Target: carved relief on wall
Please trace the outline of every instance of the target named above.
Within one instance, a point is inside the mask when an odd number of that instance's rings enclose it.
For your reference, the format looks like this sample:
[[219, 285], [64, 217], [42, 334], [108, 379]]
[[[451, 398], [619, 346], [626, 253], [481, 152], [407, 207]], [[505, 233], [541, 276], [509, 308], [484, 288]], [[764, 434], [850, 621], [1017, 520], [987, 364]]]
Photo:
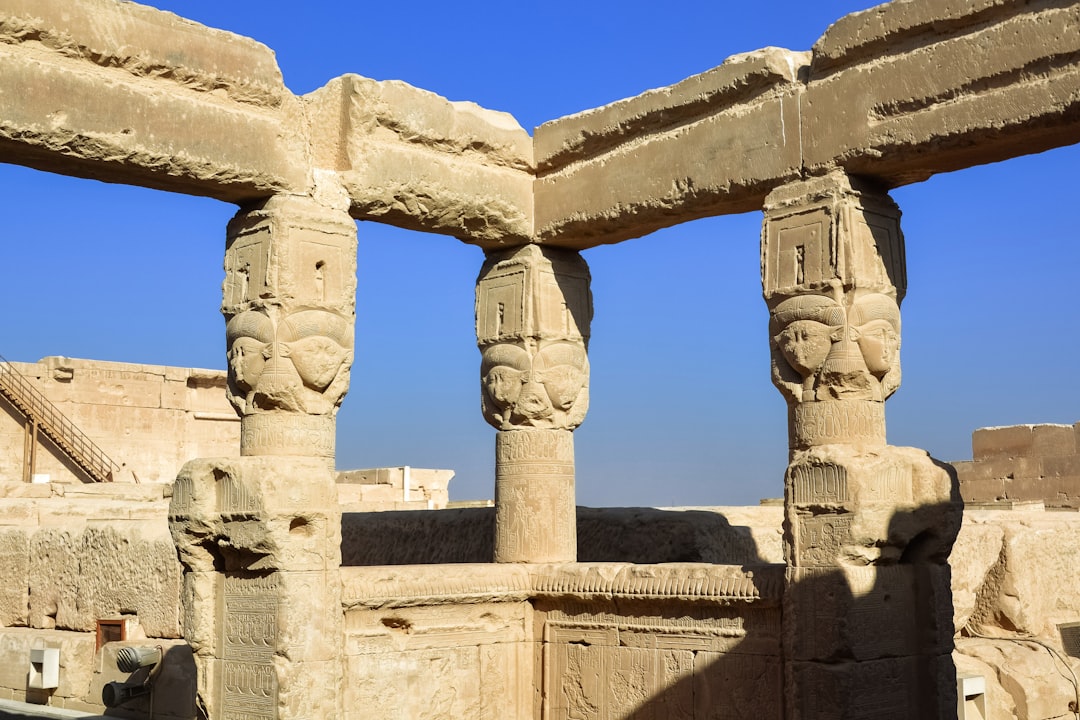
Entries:
[[829, 400], [864, 400], [882, 402], [896, 390], [900, 383], [899, 349], [901, 340], [899, 307], [892, 297], [879, 293], [845, 296], [837, 283], [831, 296], [808, 294], [784, 300], [772, 309], [770, 324], [773, 381], [789, 401], [796, 403]]
[[230, 319], [227, 324], [227, 336], [229, 375], [228, 397], [241, 415], [275, 411], [295, 412], [316, 415], [333, 414], [347, 392], [353, 355], [353, 328], [350, 322], [330, 312], [319, 310], [302, 310], [286, 316], [277, 324], [268, 316], [259, 310], [248, 310]]

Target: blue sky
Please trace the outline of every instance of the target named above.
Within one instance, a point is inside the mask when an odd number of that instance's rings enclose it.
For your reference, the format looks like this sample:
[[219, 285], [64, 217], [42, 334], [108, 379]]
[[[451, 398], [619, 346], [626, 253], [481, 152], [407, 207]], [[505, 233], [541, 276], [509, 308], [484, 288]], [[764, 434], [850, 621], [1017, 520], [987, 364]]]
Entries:
[[[767, 321], [758, 272], [759, 213], [700, 220], [583, 254], [592, 269], [595, 313], [590, 350], [592, 373], [590, 414], [576, 434], [578, 503], [590, 505], [746, 505], [781, 494], [786, 455], [786, 405], [769, 380]], [[674, 82], [719, 64], [728, 56], [768, 45], [807, 50], [833, 20], [873, 2], [548, 2], [541, 5], [472, 2], [403, 4], [339, 2], [281, 3], [244, 0], [158, 0], [155, 6], [260, 40], [275, 50], [288, 87], [301, 95], [348, 71], [382, 80], [397, 78], [448, 97], [512, 113], [525, 128]], [[904, 213], [910, 287], [903, 308], [903, 385], [888, 404], [889, 442], [925, 448], [943, 460], [970, 458], [970, 432], [981, 426], [1046, 422], [1072, 423], [1080, 419], [1080, 385], [1072, 375], [1080, 349], [1075, 313], [1080, 232], [1071, 216], [1080, 148], [1072, 147], [932, 178], [892, 192]], [[236, 208], [221, 202], [57, 176], [0, 164], [6, 212], [0, 355], [29, 362], [46, 355], [224, 368], [224, 324], [219, 311], [225, 224]], [[492, 496], [494, 432], [479, 415], [479, 359], [473, 327], [473, 291], [482, 251], [449, 238], [360, 223], [356, 356], [350, 392], [338, 419], [338, 465], [343, 468], [401, 465], [455, 468], [454, 500]]]

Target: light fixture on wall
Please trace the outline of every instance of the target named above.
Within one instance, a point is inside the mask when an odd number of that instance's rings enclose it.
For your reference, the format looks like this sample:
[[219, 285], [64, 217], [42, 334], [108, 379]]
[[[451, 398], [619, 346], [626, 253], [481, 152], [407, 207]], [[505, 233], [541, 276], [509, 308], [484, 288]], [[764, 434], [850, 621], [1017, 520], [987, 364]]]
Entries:
[[132, 674], [126, 682], [109, 682], [102, 687], [102, 702], [106, 707], [114, 708], [134, 698], [151, 693], [153, 680], [160, 669], [163, 652], [162, 646], [148, 647], [137, 647], [127, 646], [119, 649], [116, 658], [116, 667], [122, 672]]
[[60, 649], [46, 647], [43, 641], [38, 640], [35, 645], [30, 651], [30, 668], [27, 680], [28, 687], [32, 689], [56, 689], [59, 684], [59, 657]]

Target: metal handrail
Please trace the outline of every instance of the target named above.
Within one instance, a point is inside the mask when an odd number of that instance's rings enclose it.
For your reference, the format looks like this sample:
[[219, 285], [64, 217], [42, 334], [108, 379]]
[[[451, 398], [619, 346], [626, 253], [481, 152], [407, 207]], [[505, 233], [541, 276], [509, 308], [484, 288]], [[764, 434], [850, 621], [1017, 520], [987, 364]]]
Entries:
[[4, 358], [0, 355], [0, 392], [18, 409], [33, 422], [92, 479], [97, 482], [109, 482], [119, 470], [119, 466], [101, 450], [98, 446]]

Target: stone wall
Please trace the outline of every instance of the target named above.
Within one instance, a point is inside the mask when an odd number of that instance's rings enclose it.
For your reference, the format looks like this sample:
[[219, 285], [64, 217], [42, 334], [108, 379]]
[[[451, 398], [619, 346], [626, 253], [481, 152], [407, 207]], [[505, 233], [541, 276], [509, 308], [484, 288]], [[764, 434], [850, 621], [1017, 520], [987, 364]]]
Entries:
[[1045, 424], [982, 428], [975, 431], [972, 438], [973, 460], [952, 463], [957, 471], [962, 496], [967, 503], [1042, 501], [1046, 507], [1080, 508], [1080, 422], [1073, 425]]
[[[171, 483], [184, 462], [195, 457], [236, 455], [239, 451], [240, 420], [225, 398], [226, 372], [194, 369], [53, 357], [47, 357], [36, 363], [11, 364], [110, 457], [144, 483]], [[22, 478], [24, 429], [22, 415], [0, 397], [0, 480], [17, 480]], [[35, 474], [47, 476], [47, 481], [62, 483], [84, 482], [84, 476], [43, 436], [39, 441]]]
[[[677, 562], [697, 562], [721, 564], [783, 563], [781, 540], [782, 506], [763, 507], [658, 508], [576, 508], [578, 558], [579, 562], [628, 562], [646, 564]], [[355, 512], [343, 505], [342, 528], [342, 561], [344, 566], [403, 565], [488, 562], [493, 556], [495, 513], [492, 507], [451, 508], [437, 511]]]
[[[75, 484], [0, 482], [0, 631], [0, 698], [35, 701], [80, 710], [100, 710], [101, 684], [121, 677], [114, 664], [104, 663], [96, 642], [97, 620], [122, 621], [127, 639], [138, 644], [182, 646], [180, 610], [181, 569], [165, 518], [170, 485], [137, 485], [118, 483]], [[27, 687], [29, 650], [36, 642], [60, 648], [60, 684], [55, 690], [34, 692]], [[164, 691], [158, 710], [165, 718], [168, 706], [178, 710], [184, 705], [169, 704], [170, 691]], [[167, 675], [182, 677], [184, 664], [176, 659]], [[173, 650], [174, 658], [184, 650]]]
[[345, 718], [487, 718], [502, 720], [593, 718], [781, 718], [782, 668], [780, 659], [782, 566], [736, 567], [686, 564], [644, 565], [579, 563], [562, 565], [458, 565], [450, 575], [440, 566], [353, 568], [344, 573], [347, 671]]

